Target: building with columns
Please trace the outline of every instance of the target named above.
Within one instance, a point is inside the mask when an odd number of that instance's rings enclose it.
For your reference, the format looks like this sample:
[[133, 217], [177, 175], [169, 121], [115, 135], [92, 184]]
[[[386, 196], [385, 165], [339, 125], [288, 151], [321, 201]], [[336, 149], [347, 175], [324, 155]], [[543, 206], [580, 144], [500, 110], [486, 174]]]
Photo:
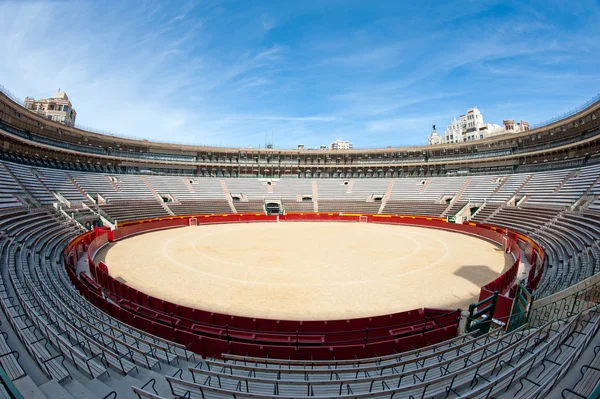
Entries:
[[484, 122], [483, 115], [477, 107], [473, 107], [468, 109], [466, 113], [460, 116], [459, 119], [454, 118], [453, 122], [448, 125], [444, 133], [441, 135], [434, 130], [428, 138], [429, 144], [433, 145], [465, 142], [478, 140], [497, 135], [508, 133], [524, 132], [529, 130], [529, 122], [521, 120], [518, 124], [513, 120], [504, 120], [502, 126]]
[[33, 97], [26, 97], [24, 104], [25, 108], [42, 116], [50, 120], [62, 123], [69, 126], [74, 126], [77, 114], [70, 101], [66, 93], [61, 91], [59, 90], [53, 97], [35, 100]]

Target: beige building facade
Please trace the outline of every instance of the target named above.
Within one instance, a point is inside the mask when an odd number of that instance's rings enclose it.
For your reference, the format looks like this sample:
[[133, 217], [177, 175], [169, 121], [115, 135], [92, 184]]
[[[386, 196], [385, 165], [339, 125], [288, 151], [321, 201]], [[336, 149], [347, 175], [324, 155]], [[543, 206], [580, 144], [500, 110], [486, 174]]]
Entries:
[[50, 120], [58, 122], [70, 126], [74, 126], [77, 114], [70, 101], [66, 93], [59, 90], [53, 97], [35, 100], [33, 97], [26, 97], [24, 104], [25, 108], [45, 117]]
[[454, 118], [453, 122], [449, 124], [444, 133], [440, 135], [434, 129], [428, 138], [429, 144], [433, 145], [457, 143], [481, 140], [494, 136], [507, 133], [516, 133], [528, 131], [530, 127], [528, 122], [522, 120], [516, 124], [514, 120], [504, 120], [502, 126], [484, 122], [482, 113], [476, 106], [468, 109], [466, 113], [461, 115], [459, 119]]

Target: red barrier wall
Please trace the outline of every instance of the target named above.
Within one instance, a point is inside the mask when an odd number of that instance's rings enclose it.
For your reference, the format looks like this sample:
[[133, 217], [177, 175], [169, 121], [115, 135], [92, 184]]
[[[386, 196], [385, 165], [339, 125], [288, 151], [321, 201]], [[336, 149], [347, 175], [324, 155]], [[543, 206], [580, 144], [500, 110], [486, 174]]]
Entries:
[[[261, 214], [233, 214], [229, 215], [196, 215], [129, 222], [111, 232], [99, 229], [92, 234], [87, 233], [74, 239], [65, 250], [72, 254], [76, 246], [83, 246], [90, 261], [90, 271], [96, 282], [70, 276], [79, 290], [92, 303], [113, 316], [153, 334], [191, 345], [193, 350], [204, 355], [219, 356], [224, 352], [255, 353], [261, 356], [307, 358], [352, 357], [369, 353], [390, 353], [414, 346], [417, 341], [423, 344], [437, 342], [455, 336], [460, 313], [456, 310], [421, 309], [382, 316], [345, 320], [320, 321], [278, 320], [260, 319], [220, 314], [181, 306], [144, 294], [112, 278], [108, 272], [108, 267], [102, 263], [96, 265], [90, 255], [107, 242], [147, 231], [188, 225], [190, 217], [196, 218], [198, 224], [217, 223], [274, 222], [278, 217]], [[508, 271], [481, 289], [480, 300], [497, 290], [505, 294], [513, 284], [518, 268], [520, 251], [516, 243], [517, 234], [489, 225], [447, 223], [444, 219], [431, 217], [326, 213], [298, 213], [278, 216], [281, 221], [357, 221], [360, 216], [367, 216], [369, 222], [413, 225], [450, 230], [478, 236], [502, 245], [508, 237], [511, 251], [516, 257], [516, 261]], [[495, 316], [500, 319], [509, 313], [512, 300], [508, 295], [500, 295]], [[71, 266], [76, 259], [67, 258], [67, 264]], [[108, 302], [102, 297], [102, 293], [115, 303]], [[83, 254], [77, 253], [77, 259]]]

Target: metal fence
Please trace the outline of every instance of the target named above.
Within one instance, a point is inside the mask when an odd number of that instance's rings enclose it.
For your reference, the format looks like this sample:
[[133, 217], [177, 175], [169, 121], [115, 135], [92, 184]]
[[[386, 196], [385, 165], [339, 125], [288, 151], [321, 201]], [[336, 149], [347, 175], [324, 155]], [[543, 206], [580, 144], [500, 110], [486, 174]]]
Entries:
[[565, 319], [590, 309], [597, 307], [600, 303], [600, 273], [599, 273], [575, 285], [553, 295], [541, 299], [534, 303], [529, 315], [529, 327], [536, 327], [544, 324], [549, 321], [553, 321]]
[[7, 89], [4, 86], [0, 85], [0, 92], [2, 92], [3, 93], [13, 101], [17, 103], [22, 106], [24, 106], [24, 102], [12, 93]]
[[596, 102], [600, 101], [600, 94], [598, 94], [580, 106], [566, 112], [553, 118], [547, 120], [530, 126], [531, 129], [533, 129], [553, 123], [565, 118], [569, 117], [587, 108]]

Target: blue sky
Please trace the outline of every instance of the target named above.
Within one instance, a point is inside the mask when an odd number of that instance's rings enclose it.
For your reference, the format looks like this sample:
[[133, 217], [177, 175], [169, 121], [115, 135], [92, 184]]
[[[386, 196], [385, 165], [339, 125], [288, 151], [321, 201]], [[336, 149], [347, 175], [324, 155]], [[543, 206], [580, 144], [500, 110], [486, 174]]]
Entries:
[[3, 33], [0, 43], [0, 83], [19, 97], [47, 97], [60, 88], [67, 92], [78, 112], [77, 123], [136, 137], [175, 142], [257, 148], [273, 135], [275, 147], [289, 148], [301, 143], [314, 147], [342, 137], [360, 147], [424, 144], [434, 122], [440, 131], [470, 106], [479, 106], [487, 122], [500, 124], [503, 119], [524, 119], [536, 124], [576, 107], [600, 92], [600, 2], [591, 0], [563, 1], [336, 1], [149, 1], [0, 1], [0, 23]]

